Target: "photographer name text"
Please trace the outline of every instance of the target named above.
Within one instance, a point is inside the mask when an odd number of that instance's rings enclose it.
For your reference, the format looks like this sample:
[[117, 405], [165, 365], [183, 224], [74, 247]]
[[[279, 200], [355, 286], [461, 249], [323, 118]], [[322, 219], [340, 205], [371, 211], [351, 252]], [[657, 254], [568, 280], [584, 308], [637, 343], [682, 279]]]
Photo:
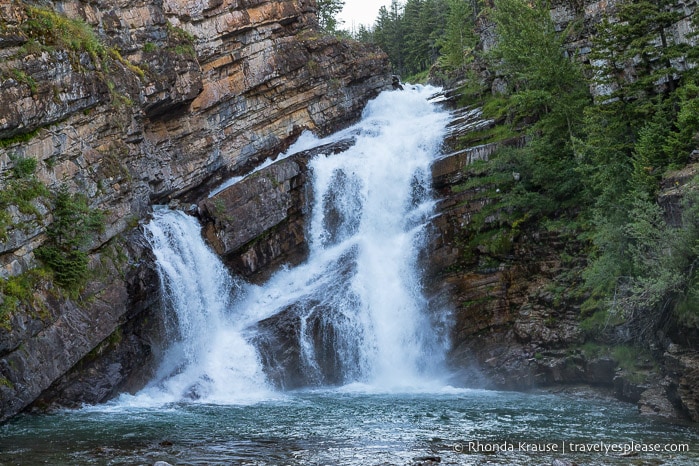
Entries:
[[592, 442], [512, 442], [508, 441], [494, 442], [469, 441], [454, 444], [453, 448], [456, 453], [487, 453], [510, 452], [553, 453], [598, 453], [607, 455], [612, 454], [628, 455], [636, 453], [652, 452], [656, 453], [663, 452], [689, 452], [689, 445], [681, 443], [642, 443], [633, 441], [629, 442], [606, 442], [602, 441]]

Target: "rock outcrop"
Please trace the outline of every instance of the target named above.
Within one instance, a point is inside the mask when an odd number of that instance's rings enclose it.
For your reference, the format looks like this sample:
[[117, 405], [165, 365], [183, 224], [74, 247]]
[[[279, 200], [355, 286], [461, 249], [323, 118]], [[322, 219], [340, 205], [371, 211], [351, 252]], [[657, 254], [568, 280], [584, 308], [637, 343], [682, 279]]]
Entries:
[[[0, 88], [0, 108], [4, 109], [0, 137], [6, 142], [0, 152], [5, 169], [13, 167], [11, 156], [37, 159], [39, 179], [51, 188], [63, 183], [89, 196], [92, 205], [110, 212], [103, 241], [123, 230], [134, 217], [141, 218], [149, 205], [183, 197], [192, 200], [230, 173], [245, 172], [285, 147], [305, 129], [324, 134], [356, 118], [368, 99], [390, 84], [385, 55], [365, 46], [323, 35], [315, 29], [314, 2], [279, 1], [217, 2], [205, 8], [201, 2], [171, 1], [162, 3], [138, 2], [54, 2], [54, 9], [87, 22], [105, 43], [100, 54], [80, 49], [60, 50], [61, 41], [26, 26], [39, 20], [58, 21], [63, 18], [49, 10], [29, 11], [21, 1], [2, 6], [5, 29], [0, 70], [6, 78]], [[31, 267], [33, 240], [40, 240], [41, 228], [34, 229], [31, 237], [11, 224], [0, 251], [4, 277]], [[28, 141], [11, 144], [18, 135], [28, 136]]]
[[312, 201], [312, 189], [306, 182], [308, 178], [307, 164], [310, 158], [319, 155], [327, 156], [345, 151], [354, 143], [353, 137], [319, 147], [294, 154], [258, 171], [253, 172], [238, 182], [199, 202], [199, 214], [205, 226], [205, 237], [235, 274], [253, 281], [261, 281], [280, 264], [297, 264], [305, 259], [308, 251], [305, 234], [307, 208]]
[[[224, 178], [248, 172], [266, 158], [284, 150], [304, 129], [323, 135], [356, 119], [367, 100], [391, 84], [386, 55], [374, 48], [324, 35], [318, 30], [314, 0], [222, 0], [206, 2], [187, 0], [101, 0], [87, 3], [75, 0], [34, 3], [14, 0], [0, 5], [0, 162], [3, 175], [0, 188], [7, 189], [19, 160], [36, 160], [35, 178], [47, 188], [18, 207], [12, 199], [1, 202], [0, 277], [24, 277], [38, 264], [33, 252], [46, 241], [46, 229], [52, 221], [50, 195], [64, 186], [85, 196], [90, 207], [105, 212], [105, 229], [88, 245], [93, 273], [114, 244], [122, 260], [100, 277], [96, 272], [78, 299], [68, 297], [47, 284], [13, 309], [0, 330], [0, 421], [17, 413], [51, 386], [42, 402], [102, 401], [120, 387], [138, 386], [138, 368], [128, 366], [129, 353], [146, 357], [151, 345], [138, 323], [147, 321], [149, 306], [157, 304], [157, 293], [138, 294], [139, 287], [148, 286], [136, 271], [147, 262], [136, 227], [153, 204], [196, 203]], [[78, 384], [100, 387], [80, 399]]]
[[[19, 307], [9, 318], [9, 324], [0, 328], [0, 383], [0, 419], [5, 419], [23, 409], [38, 398], [45, 389], [54, 386], [45, 396], [41, 405], [48, 404], [58, 397], [66, 404], [77, 406], [84, 402], [92, 403], [104, 401], [118, 392], [145, 382], [152, 368], [152, 343], [157, 334], [146, 335], [142, 324], [150, 318], [151, 325], [157, 325], [159, 319], [149, 313], [157, 311], [158, 279], [147, 251], [136, 238], [135, 232], [121, 239], [115, 239], [92, 256], [93, 269], [99, 278], [91, 281], [82, 296], [87, 302], [70, 299], [54, 288], [48, 280], [42, 279], [36, 287], [32, 301]], [[109, 350], [116, 350], [107, 363], [96, 361]]]

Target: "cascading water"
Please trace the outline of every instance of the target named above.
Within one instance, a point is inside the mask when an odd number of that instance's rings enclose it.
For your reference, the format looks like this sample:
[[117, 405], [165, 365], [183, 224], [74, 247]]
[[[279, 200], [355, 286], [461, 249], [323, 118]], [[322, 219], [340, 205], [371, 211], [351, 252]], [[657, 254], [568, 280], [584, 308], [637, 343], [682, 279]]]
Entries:
[[[445, 340], [436, 333], [422, 293], [417, 258], [425, 224], [433, 206], [429, 194], [429, 165], [438, 152], [448, 116], [426, 100], [435, 90], [421, 87], [409, 91], [384, 93], [369, 104], [359, 124], [335, 136], [314, 142], [319, 146], [353, 133], [357, 143], [343, 154], [316, 157], [310, 164], [314, 197], [309, 224], [310, 256], [305, 264], [278, 272], [263, 286], [235, 284], [215, 255], [204, 244], [196, 220], [180, 212], [158, 211], [146, 230], [157, 259], [165, 301], [172, 310], [176, 325], [172, 344], [154, 381], [140, 396], [175, 400], [185, 397], [210, 401], [232, 401], [269, 391], [264, 371], [274, 385], [285, 387], [363, 382], [380, 388], [415, 387], [440, 374]], [[283, 360], [279, 353], [296, 355]]]
[[242, 329], [246, 323], [237, 318], [231, 304], [233, 293], [239, 289], [219, 259], [206, 245], [201, 237], [201, 227], [196, 219], [181, 212], [162, 209], [155, 211], [153, 220], [146, 226], [146, 236], [156, 257], [165, 307], [171, 313], [170, 326], [167, 330], [170, 346], [154, 380], [141, 394], [141, 399], [160, 401], [175, 401], [185, 398], [224, 402], [257, 401], [269, 391], [256, 351], [243, 336]]
[[[250, 293], [243, 307], [286, 313], [283, 320], [298, 319], [301, 383], [349, 383], [358, 381], [385, 388], [421, 385], [440, 373], [445, 346], [442, 336], [437, 335], [427, 311], [428, 304], [422, 294], [417, 260], [426, 221], [433, 208], [429, 193], [429, 165], [439, 151], [448, 115], [426, 100], [435, 89], [421, 88], [403, 92], [386, 92], [368, 104], [360, 124], [346, 131], [356, 136], [356, 144], [344, 153], [328, 157], [320, 156], [311, 161], [314, 197], [309, 228], [310, 256], [306, 264], [278, 274], [264, 286]], [[271, 356], [272, 363], [281, 363]], [[345, 131], [334, 138], [346, 136]]]

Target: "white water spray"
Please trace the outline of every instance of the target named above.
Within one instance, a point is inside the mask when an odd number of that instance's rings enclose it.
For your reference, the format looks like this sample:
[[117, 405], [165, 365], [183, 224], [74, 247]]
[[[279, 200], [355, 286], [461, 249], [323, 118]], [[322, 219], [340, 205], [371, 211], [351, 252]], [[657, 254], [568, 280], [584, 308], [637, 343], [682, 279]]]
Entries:
[[427, 311], [428, 304], [422, 293], [417, 258], [423, 239], [424, 228], [433, 206], [429, 193], [430, 180], [429, 165], [439, 153], [449, 115], [426, 100], [436, 90], [421, 87], [403, 92], [385, 92], [369, 103], [359, 124], [318, 144], [331, 142], [351, 134], [356, 135], [356, 144], [344, 153], [329, 157], [319, 156], [311, 162], [314, 196], [309, 230], [310, 258], [304, 265], [277, 274], [265, 285], [251, 291], [242, 306], [262, 310], [261, 319], [293, 305], [300, 323], [300, 347], [303, 363], [301, 368], [308, 381], [343, 383], [361, 382], [380, 388], [404, 388], [422, 386], [441, 372], [445, 347], [444, 336], [436, 334], [432, 320]]
[[154, 380], [139, 394], [140, 402], [171, 402], [185, 398], [210, 402], [243, 402], [257, 401], [269, 395], [269, 389], [255, 349], [243, 336], [243, 329], [248, 323], [239, 319], [231, 305], [232, 294], [240, 287], [232, 279], [219, 259], [206, 245], [201, 237], [201, 227], [196, 219], [178, 211], [156, 210], [153, 220], [147, 225], [146, 236], [156, 257], [164, 304], [171, 316], [167, 337], [170, 344]]
[[[221, 262], [204, 244], [196, 220], [180, 212], [157, 211], [146, 233], [157, 259], [164, 299], [172, 311], [176, 325], [170, 347], [154, 381], [136, 397], [146, 403], [187, 398], [211, 402], [246, 402], [271, 396], [261, 360], [268, 362], [267, 373], [277, 371], [275, 358], [270, 358], [258, 322], [270, 322], [281, 316], [297, 324], [297, 335], [283, 335], [281, 352], [287, 352], [287, 345], [297, 347], [298, 357], [294, 366], [283, 368], [310, 385], [364, 383], [380, 389], [422, 388], [441, 371], [445, 346], [443, 336], [437, 335], [422, 292], [417, 257], [433, 204], [429, 196], [429, 165], [439, 152], [449, 114], [427, 102], [434, 89], [419, 87], [403, 92], [386, 92], [368, 104], [360, 123], [327, 139], [317, 140], [317, 146], [354, 135], [357, 143], [344, 153], [332, 156], [319, 156], [310, 162], [314, 195], [309, 224], [310, 257], [306, 263], [294, 268], [281, 270], [262, 286], [243, 285], [244, 291], [230, 278]], [[283, 386], [285, 381], [273, 380]]]

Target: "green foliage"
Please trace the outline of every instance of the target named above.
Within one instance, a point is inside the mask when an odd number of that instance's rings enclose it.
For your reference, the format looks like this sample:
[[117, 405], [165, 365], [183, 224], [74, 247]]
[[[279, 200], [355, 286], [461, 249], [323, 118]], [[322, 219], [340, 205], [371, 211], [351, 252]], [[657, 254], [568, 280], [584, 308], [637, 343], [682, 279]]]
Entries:
[[619, 316], [611, 314], [603, 310], [594, 310], [591, 314], [584, 316], [580, 323], [580, 328], [584, 333], [588, 339], [595, 340], [603, 339], [609, 330], [625, 321]]
[[28, 86], [32, 94], [36, 94], [37, 90], [38, 90], [36, 80], [35, 82], [34, 78], [28, 75], [23, 70], [15, 69], [11, 69], [11, 75], [15, 80]]
[[[72, 64], [75, 69], [84, 70], [85, 62], [80, 55], [87, 53], [98, 73], [98, 77], [106, 81], [104, 75], [110, 73], [110, 65], [116, 61], [141, 78], [145, 76], [144, 70], [123, 58], [117, 49], [106, 47], [91, 26], [83, 20], [69, 18], [51, 9], [37, 6], [26, 6], [27, 19], [19, 27], [28, 39], [22, 50], [29, 54], [44, 51], [64, 50], [68, 52]], [[28, 85], [34, 94], [37, 90], [36, 83], [32, 77], [25, 74], [19, 70], [13, 71], [15, 79]], [[186, 32], [173, 32], [180, 42], [191, 41]]]
[[35, 173], [37, 165], [36, 159], [32, 158], [27, 158], [14, 156], [10, 156], [10, 158], [14, 163], [12, 171], [14, 178], [19, 179], [25, 179], [29, 177]]
[[170, 45], [169, 49], [180, 55], [183, 55], [192, 57], [196, 57], [196, 52], [194, 47], [195, 37], [191, 34], [180, 27], [174, 26], [168, 22], [167, 25], [168, 37]]
[[59, 247], [52, 245], [44, 245], [37, 250], [37, 257], [53, 272], [56, 283], [68, 292], [71, 297], [76, 297], [89, 275], [88, 268], [89, 260], [85, 252], [78, 250], [65, 250]]
[[102, 212], [89, 207], [87, 200], [83, 195], [69, 193], [67, 187], [63, 186], [55, 195], [53, 214], [53, 221], [47, 229], [48, 241], [36, 251], [37, 257], [53, 272], [56, 283], [65, 289], [71, 296], [76, 297], [88, 277], [88, 262], [87, 249], [95, 234], [104, 230], [104, 216]]
[[339, 24], [336, 16], [341, 12], [345, 4], [344, 0], [317, 0], [318, 16], [319, 24], [321, 28], [328, 32], [333, 33], [337, 32]]
[[427, 82], [429, 78], [429, 70], [424, 70], [422, 71], [406, 77], [405, 81], [412, 83], [427, 83]]
[[136, 75], [140, 78], [145, 78], [145, 71], [141, 68], [122, 57], [119, 51], [115, 49], [109, 49], [108, 53], [109, 57], [119, 62]]
[[555, 81], [557, 72], [555, 65], [562, 63], [561, 40], [555, 33], [554, 26], [550, 18], [547, 3], [539, 0], [531, 4], [517, 0], [496, 0], [489, 15], [497, 26], [498, 42], [492, 53], [495, 62], [500, 61], [500, 71], [509, 78], [511, 89], [548, 89], [550, 80]]
[[[362, 28], [353, 36], [359, 40], [376, 44], [386, 52], [393, 67], [395, 73], [402, 75], [414, 75], [424, 72], [440, 59], [441, 50], [446, 47], [455, 51], [457, 46], [446, 45], [444, 37], [447, 30], [448, 17], [458, 14], [451, 9], [463, 0], [408, 0], [403, 4], [393, 0], [389, 7], [381, 6], [376, 20], [372, 29]], [[452, 34], [460, 34], [456, 30], [459, 19], [454, 17], [452, 24], [455, 30]], [[469, 28], [469, 25], [458, 25], [461, 32]]]
[[499, 40], [490, 57], [510, 86], [510, 94], [484, 99], [484, 116], [506, 123], [484, 132], [467, 135], [464, 144], [505, 139], [517, 134], [517, 127], [528, 127], [529, 143], [523, 147], [505, 147], [492, 157], [485, 176], [480, 180], [499, 179], [497, 200], [482, 213], [491, 217], [496, 211], [499, 219], [507, 225], [508, 233], [492, 239], [501, 246], [495, 249], [504, 250], [505, 238], [511, 239], [517, 236], [519, 226], [527, 222], [544, 218], [558, 211], [578, 206], [581, 202], [583, 186], [576, 171], [578, 161], [575, 153], [578, 128], [581, 124], [583, 110], [589, 103], [585, 80], [578, 66], [562, 54], [562, 38], [556, 33], [545, 2], [536, 2], [533, 7], [518, 0], [498, 0], [490, 14], [496, 24]]
[[[652, 105], [648, 99], [660, 92], [674, 91], [675, 87], [675, 76], [679, 76], [683, 70], [677, 67], [677, 59], [686, 53], [688, 46], [674, 41], [669, 28], [682, 17], [682, 13], [672, 8], [676, 2], [672, 0], [649, 0], [631, 1], [627, 0], [619, 3], [616, 22], [606, 19], [600, 24], [592, 58], [596, 64], [596, 75], [600, 84], [608, 85], [612, 90], [611, 97], [617, 98], [633, 106], [635, 117], [643, 119], [653, 113]], [[634, 75], [629, 76], [626, 71], [633, 63]]]
[[470, 147], [485, 144], [501, 142], [520, 136], [510, 125], [500, 124], [502, 125], [495, 125], [489, 128], [470, 132], [462, 136], [458, 140], [458, 142], [461, 147]]
[[633, 188], [651, 195], [655, 195], [659, 185], [658, 183], [667, 164], [662, 149], [663, 145], [669, 134], [669, 128], [667, 124], [662, 121], [664, 118], [663, 112], [657, 112], [654, 119], [646, 123], [644, 127], [639, 130], [638, 134], [638, 138], [634, 147], [632, 157], [632, 165], [633, 169], [631, 183]]
[[474, 51], [477, 45], [477, 37], [473, 29], [474, 24], [480, 9], [479, 1], [447, 0], [448, 10], [444, 35], [437, 41], [440, 48], [440, 64], [447, 70], [457, 70], [464, 69], [474, 58]]
[[3, 376], [0, 376], [0, 386], [4, 386], [10, 388], [11, 390], [14, 386], [14, 385], [10, 380]]
[[24, 133], [23, 133], [7, 138], [0, 139], [0, 148], [5, 148], [19, 143], [28, 142], [38, 134], [39, 130], [37, 127], [37, 129]]
[[599, 308], [602, 315], [609, 313], [624, 321], [633, 328], [635, 338], [649, 337], [673, 301], [684, 295], [686, 303], [693, 299], [692, 271], [699, 252], [696, 246], [699, 239], [699, 194], [694, 186], [694, 190], [689, 194], [683, 208], [683, 219], [681, 225], [675, 226], [667, 224], [660, 206], [643, 193], [631, 197], [626, 203], [629, 208], [626, 218], [606, 218], [607, 223], [599, 225], [593, 238], [598, 254], [594, 257], [584, 275], [587, 287], [592, 291], [593, 308]]
[[[606, 84], [612, 91], [607, 101], [591, 109], [586, 116], [580, 147], [581, 162], [578, 170], [586, 181], [587, 196], [593, 200], [589, 214], [593, 220], [591, 260], [583, 278], [590, 297], [583, 307], [622, 320], [637, 341], [652, 336], [654, 329], [671, 308], [689, 319], [693, 319], [681, 306], [693, 300], [691, 274], [698, 252], [692, 248], [699, 236], [696, 226], [696, 188], [689, 188], [682, 226], [668, 224], [662, 209], [654, 200], [667, 168], [683, 166], [696, 142], [699, 120], [697, 116], [699, 88], [692, 80], [692, 74], [675, 67], [678, 56], [686, 51], [686, 46], [673, 42], [666, 31], [677, 18], [665, 2], [622, 2], [619, 12], [622, 23], [604, 22], [600, 28], [594, 53], [596, 84]], [[624, 71], [633, 62], [636, 75], [629, 76]]]
[[648, 363], [652, 358], [652, 355], [642, 347], [629, 345], [615, 345], [611, 346], [598, 344], [593, 342], [588, 342], [580, 347], [580, 351], [588, 358], [611, 357], [624, 372], [626, 377], [637, 383], [642, 382], [646, 377], [649, 369], [653, 369], [653, 365]]
[[682, 87], [677, 90], [676, 96], [676, 100], [671, 103], [680, 108], [676, 116], [676, 120], [664, 142], [662, 148], [667, 164], [670, 168], [683, 166], [688, 161], [688, 156], [692, 149], [699, 145], [699, 85], [693, 81], [687, 81]]
[[10, 158], [13, 163], [10, 177], [4, 180], [4, 187], [0, 192], [0, 241], [6, 241], [8, 232], [11, 227], [20, 225], [13, 225], [12, 218], [9, 210], [10, 206], [16, 206], [19, 211], [24, 214], [34, 215], [38, 219], [40, 219], [41, 213], [34, 204], [36, 199], [48, 195], [48, 189], [36, 178], [35, 173], [37, 163], [35, 159], [12, 156]]
[[31, 305], [35, 303], [34, 291], [38, 286], [41, 281], [46, 279], [46, 275], [41, 269], [35, 269], [7, 279], [0, 279], [0, 326], [6, 326], [11, 315], [17, 310], [20, 305]]
[[92, 28], [82, 20], [70, 19], [57, 13], [52, 10], [40, 7], [29, 6], [26, 10], [28, 19], [22, 26], [23, 31], [30, 37], [36, 40], [45, 46], [54, 47], [75, 52], [87, 52], [95, 64], [100, 63], [100, 58], [107, 56], [107, 49], [101, 42]]
[[492, 66], [498, 68], [508, 83], [512, 94], [509, 109], [517, 118], [540, 119], [536, 131], [543, 131], [559, 140], [572, 137], [578, 125], [583, 109], [588, 103], [589, 99], [586, 83], [578, 64], [563, 53], [565, 33], [557, 34], [549, 13], [548, 3], [540, 0], [530, 4], [516, 0], [497, 0], [490, 15], [496, 24], [499, 39], [490, 56]]
[[383, 49], [387, 54], [395, 72], [401, 74], [409, 73], [405, 66], [404, 28], [402, 12], [397, 0], [392, 0], [389, 9], [381, 5], [372, 33], [371, 41]]
[[407, 74], [412, 74], [431, 68], [429, 67], [439, 59], [442, 40], [446, 27], [449, 8], [446, 0], [407, 0], [404, 7], [402, 20], [404, 44], [406, 48], [404, 52], [404, 62], [405, 70], [400, 73]]
[[[699, 274], [696, 269], [696, 259], [692, 265], [692, 269], [689, 280], [689, 284], [683, 295], [678, 301], [675, 307], [674, 312], [680, 322], [687, 327], [699, 329]], [[699, 252], [695, 247], [695, 255]]]

